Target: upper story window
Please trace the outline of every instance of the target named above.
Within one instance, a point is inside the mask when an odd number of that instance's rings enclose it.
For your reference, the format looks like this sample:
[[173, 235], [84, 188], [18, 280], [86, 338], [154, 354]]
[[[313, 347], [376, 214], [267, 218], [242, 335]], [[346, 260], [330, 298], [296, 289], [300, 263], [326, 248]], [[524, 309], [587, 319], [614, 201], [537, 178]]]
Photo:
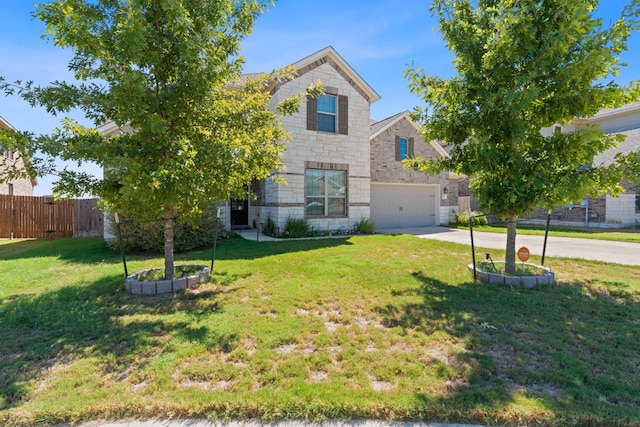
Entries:
[[348, 97], [343, 95], [338, 95], [337, 89], [327, 87], [324, 94], [316, 98], [309, 96], [307, 99], [307, 130], [348, 135]]
[[321, 95], [317, 100], [317, 111], [318, 131], [329, 132], [335, 133], [336, 129], [336, 103], [337, 101], [336, 96], [330, 95]]
[[397, 136], [395, 138], [395, 161], [401, 161], [415, 156], [414, 151], [414, 138], [409, 138]]
[[400, 155], [400, 160], [405, 160], [408, 156], [408, 142], [407, 138], [405, 138], [401, 137], [399, 142], [400, 146], [399, 145]]

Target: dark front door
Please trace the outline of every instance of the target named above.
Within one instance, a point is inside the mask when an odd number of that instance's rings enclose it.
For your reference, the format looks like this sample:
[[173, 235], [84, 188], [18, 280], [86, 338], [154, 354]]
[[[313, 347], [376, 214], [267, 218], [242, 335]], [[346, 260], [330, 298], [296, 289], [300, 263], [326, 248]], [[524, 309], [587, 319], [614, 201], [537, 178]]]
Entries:
[[243, 200], [231, 199], [231, 228], [247, 228], [249, 223], [248, 206], [248, 199]]

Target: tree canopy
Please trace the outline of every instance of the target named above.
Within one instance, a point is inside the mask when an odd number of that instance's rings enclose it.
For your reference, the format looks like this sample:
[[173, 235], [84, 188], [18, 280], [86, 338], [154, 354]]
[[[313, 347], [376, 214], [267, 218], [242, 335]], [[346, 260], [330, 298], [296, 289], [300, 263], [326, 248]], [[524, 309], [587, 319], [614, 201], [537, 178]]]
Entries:
[[608, 191], [615, 196], [622, 190], [619, 184], [621, 178], [637, 176], [637, 155], [619, 156], [613, 165], [593, 165], [594, 156], [621, 141], [621, 136], [604, 134], [597, 126], [585, 126], [570, 132], [543, 136], [541, 129], [558, 124], [565, 124], [578, 117], [591, 117], [604, 107], [614, 107], [640, 99], [640, 86], [637, 81], [624, 87], [613, 80], [622, 65], [619, 54], [627, 49], [627, 40], [632, 31], [637, 31], [640, 3], [634, 0], [622, 10], [620, 18], [608, 27], [596, 15], [598, 0], [555, 1], [548, 0], [434, 0], [430, 11], [439, 18], [439, 29], [447, 46], [455, 54], [454, 65], [457, 75], [449, 79], [429, 75], [416, 67], [407, 70], [411, 90], [425, 100], [427, 108], [417, 108], [413, 117], [423, 124], [424, 140], [437, 140], [453, 145], [450, 158], [433, 161], [418, 159], [409, 162], [408, 167], [436, 172], [449, 170], [470, 176], [470, 187], [484, 210], [508, 220], [507, 253], [507, 271], [515, 270], [515, 242], [517, 217], [539, 206], [549, 208], [561, 203], [578, 201], [587, 195], [596, 196]]
[[254, 0], [186, 0], [174, 1], [152, 0], [58, 0], [37, 5], [34, 15], [46, 24], [46, 37], [62, 48], [71, 48], [75, 54], [68, 65], [78, 82], [56, 81], [44, 87], [31, 82], [0, 82], [6, 94], [17, 94], [35, 106], [44, 106], [52, 114], [64, 114], [78, 108], [97, 125], [112, 123], [119, 131], [106, 135], [96, 128], [87, 128], [68, 118], [63, 119], [61, 127], [48, 135], [14, 134], [14, 138], [3, 138], [36, 160], [39, 154], [83, 162], [89, 161], [105, 168], [104, 179], [67, 169], [60, 172], [53, 191], [59, 196], [74, 196], [89, 192], [97, 197], [113, 212], [127, 212], [140, 219], [165, 219], [165, 276], [173, 274], [172, 226], [177, 215], [187, 219], [198, 215], [212, 202], [247, 196], [247, 184], [254, 179], [264, 179], [281, 166], [281, 153], [288, 136], [277, 117], [296, 111], [298, 98], [289, 99], [275, 108], [270, 108], [271, 98], [267, 89], [274, 81], [293, 77], [292, 70], [286, 69], [252, 79], [244, 79], [241, 75], [243, 61], [239, 55], [240, 43], [252, 30], [254, 21], [270, 3]]

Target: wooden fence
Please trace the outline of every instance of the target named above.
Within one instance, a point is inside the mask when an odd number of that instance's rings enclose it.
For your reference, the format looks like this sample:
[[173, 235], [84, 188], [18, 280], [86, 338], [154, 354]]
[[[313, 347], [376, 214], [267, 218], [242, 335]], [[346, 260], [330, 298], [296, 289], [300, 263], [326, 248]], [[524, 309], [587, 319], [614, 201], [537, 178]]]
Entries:
[[97, 199], [78, 199], [56, 200], [52, 197], [39, 197], [4, 195], [0, 195], [0, 238], [52, 238], [102, 236], [103, 232], [103, 215], [97, 208]]

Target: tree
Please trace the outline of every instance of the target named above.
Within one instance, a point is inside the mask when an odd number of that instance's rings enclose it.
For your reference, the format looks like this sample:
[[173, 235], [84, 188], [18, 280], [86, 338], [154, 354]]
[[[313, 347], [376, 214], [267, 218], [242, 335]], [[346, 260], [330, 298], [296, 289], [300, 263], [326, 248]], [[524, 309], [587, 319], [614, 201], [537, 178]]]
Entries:
[[586, 195], [596, 196], [608, 191], [615, 196], [622, 190], [619, 184], [621, 178], [638, 176], [638, 156], [619, 157], [613, 166], [593, 165], [594, 156], [620, 142], [621, 136], [604, 135], [596, 125], [543, 137], [541, 129], [557, 124], [565, 124], [577, 117], [591, 117], [603, 107], [614, 107], [639, 99], [640, 85], [636, 82], [625, 87], [605, 80], [616, 76], [621, 65], [619, 54], [626, 49], [629, 33], [638, 29], [639, 1], [635, 0], [623, 10], [620, 19], [607, 28], [594, 16], [598, 0], [477, 0], [434, 0], [430, 11], [439, 18], [439, 27], [447, 46], [455, 54], [454, 65], [457, 75], [449, 79], [429, 75], [414, 66], [406, 72], [412, 92], [426, 100], [429, 109], [416, 108], [413, 118], [423, 124], [423, 139], [442, 141], [453, 145], [450, 158], [434, 161], [419, 159], [408, 161], [407, 167], [434, 172], [449, 170], [470, 176], [470, 186], [483, 209], [507, 220], [506, 271], [515, 272], [516, 218], [538, 206], [549, 208], [561, 203], [579, 201]]
[[[164, 219], [165, 277], [173, 276], [173, 228], [176, 216], [186, 219], [195, 218], [212, 202], [219, 202], [234, 197], [246, 197], [248, 183], [253, 179], [264, 179], [281, 166], [281, 155], [287, 135], [278, 119], [279, 115], [294, 113], [299, 97], [286, 100], [271, 112], [268, 89], [274, 80], [292, 78], [292, 70], [287, 69], [244, 81], [241, 77], [242, 58], [238, 56], [241, 40], [251, 32], [254, 20], [268, 5], [257, 0], [126, 0], [60, 0], [37, 5], [34, 15], [46, 24], [46, 36], [61, 48], [73, 48], [74, 55], [68, 66], [79, 83], [56, 82], [44, 87], [29, 83], [0, 81], [1, 86], [7, 94], [16, 93], [35, 106], [43, 106], [54, 115], [80, 109], [98, 125], [108, 120], [129, 131], [108, 136], [65, 117], [61, 127], [49, 135], [14, 134], [10, 139], [5, 132], [4, 142], [35, 158], [40, 154], [81, 162], [94, 162], [106, 169], [103, 179], [66, 169], [60, 172], [53, 190], [57, 196], [97, 195], [110, 211], [130, 213], [138, 219]], [[41, 173], [50, 172], [50, 168], [42, 168]]]

